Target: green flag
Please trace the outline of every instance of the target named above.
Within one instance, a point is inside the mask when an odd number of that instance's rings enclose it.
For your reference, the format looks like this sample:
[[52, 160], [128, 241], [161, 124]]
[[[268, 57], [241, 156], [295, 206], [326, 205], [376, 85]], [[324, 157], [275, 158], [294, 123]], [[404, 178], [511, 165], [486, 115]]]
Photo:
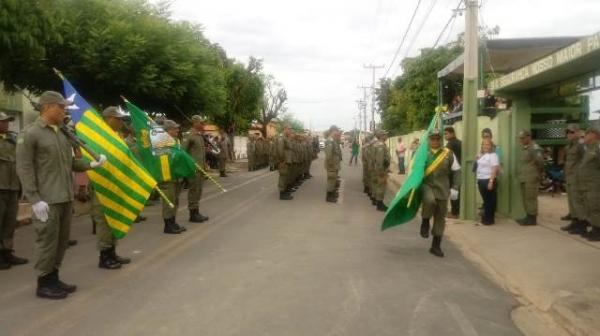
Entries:
[[164, 130], [162, 126], [157, 124], [141, 109], [125, 99], [126, 106], [130, 114], [135, 135], [140, 158], [144, 166], [156, 180], [160, 182], [180, 179], [194, 176], [196, 172], [196, 164], [193, 158], [180, 147], [178, 140], [174, 139]]
[[441, 125], [439, 113], [436, 113], [425, 133], [422, 136], [419, 147], [412, 157], [410, 173], [391, 203], [386, 214], [382, 224], [382, 231], [395, 226], [403, 224], [413, 219], [418, 211], [421, 204], [421, 185], [425, 176], [425, 171], [428, 159], [429, 141], [429, 135], [434, 128]]

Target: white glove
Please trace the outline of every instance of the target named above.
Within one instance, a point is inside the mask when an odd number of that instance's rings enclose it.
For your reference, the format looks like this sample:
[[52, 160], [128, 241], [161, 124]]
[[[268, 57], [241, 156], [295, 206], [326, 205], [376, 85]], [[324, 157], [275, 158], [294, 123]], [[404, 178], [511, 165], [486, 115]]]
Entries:
[[32, 205], [32, 210], [35, 215], [36, 218], [45, 223], [48, 219], [49, 207], [47, 203], [43, 201], [38, 201]]
[[101, 167], [107, 160], [106, 156], [104, 154], [100, 154], [98, 161], [92, 161], [90, 162], [90, 166], [93, 170], [94, 169], [98, 167]]
[[451, 189], [450, 192], [450, 199], [453, 200], [457, 200], [459, 195], [459, 191], [455, 189]]

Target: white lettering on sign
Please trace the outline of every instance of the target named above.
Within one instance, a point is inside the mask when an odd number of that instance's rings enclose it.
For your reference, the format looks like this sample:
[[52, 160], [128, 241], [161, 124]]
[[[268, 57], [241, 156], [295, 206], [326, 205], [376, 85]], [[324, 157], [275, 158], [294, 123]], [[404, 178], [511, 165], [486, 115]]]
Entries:
[[580, 41], [566, 48], [561, 50], [556, 53], [556, 61], [555, 66], [571, 61], [576, 58], [581, 57], [583, 53], [583, 45], [582, 41]]
[[586, 44], [587, 46], [587, 50], [588, 52], [600, 49], [600, 34], [596, 34], [587, 38]]
[[530, 66], [532, 75], [535, 75], [547, 70], [553, 67], [554, 65], [554, 58], [551, 54], [551, 56], [546, 57], [534, 63]]

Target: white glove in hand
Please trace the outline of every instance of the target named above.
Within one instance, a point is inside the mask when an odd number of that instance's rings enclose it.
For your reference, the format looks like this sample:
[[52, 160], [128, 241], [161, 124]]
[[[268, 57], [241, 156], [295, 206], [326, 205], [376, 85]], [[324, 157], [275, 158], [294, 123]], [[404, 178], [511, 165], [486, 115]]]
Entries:
[[104, 154], [100, 154], [98, 161], [91, 161], [90, 163], [90, 167], [93, 169], [100, 167], [105, 163], [107, 159], [105, 155]]
[[450, 199], [453, 200], [457, 200], [459, 195], [459, 191], [455, 189], [451, 189], [450, 192]]
[[49, 207], [47, 203], [43, 201], [37, 201], [39, 202], [33, 204], [32, 206], [32, 210], [35, 215], [36, 218], [45, 223], [48, 219]]

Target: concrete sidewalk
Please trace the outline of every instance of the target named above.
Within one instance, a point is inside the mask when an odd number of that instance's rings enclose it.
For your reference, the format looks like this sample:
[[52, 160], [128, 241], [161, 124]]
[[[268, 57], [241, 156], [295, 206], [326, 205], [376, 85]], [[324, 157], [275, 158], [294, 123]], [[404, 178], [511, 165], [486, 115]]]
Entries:
[[[485, 274], [515, 296], [522, 306], [514, 311], [512, 315], [515, 322], [526, 335], [572, 335], [583, 336], [600, 335], [600, 243], [591, 243], [582, 238], [564, 233], [559, 228], [567, 222], [560, 221], [560, 217], [568, 212], [566, 197], [562, 195], [541, 194], [540, 198], [539, 225], [534, 227], [521, 227], [512, 220], [498, 217], [496, 226], [483, 226], [471, 221], [448, 219], [447, 236], [463, 253], [469, 259], [479, 266]], [[390, 200], [397, 191], [406, 175], [390, 174], [386, 199]]]

